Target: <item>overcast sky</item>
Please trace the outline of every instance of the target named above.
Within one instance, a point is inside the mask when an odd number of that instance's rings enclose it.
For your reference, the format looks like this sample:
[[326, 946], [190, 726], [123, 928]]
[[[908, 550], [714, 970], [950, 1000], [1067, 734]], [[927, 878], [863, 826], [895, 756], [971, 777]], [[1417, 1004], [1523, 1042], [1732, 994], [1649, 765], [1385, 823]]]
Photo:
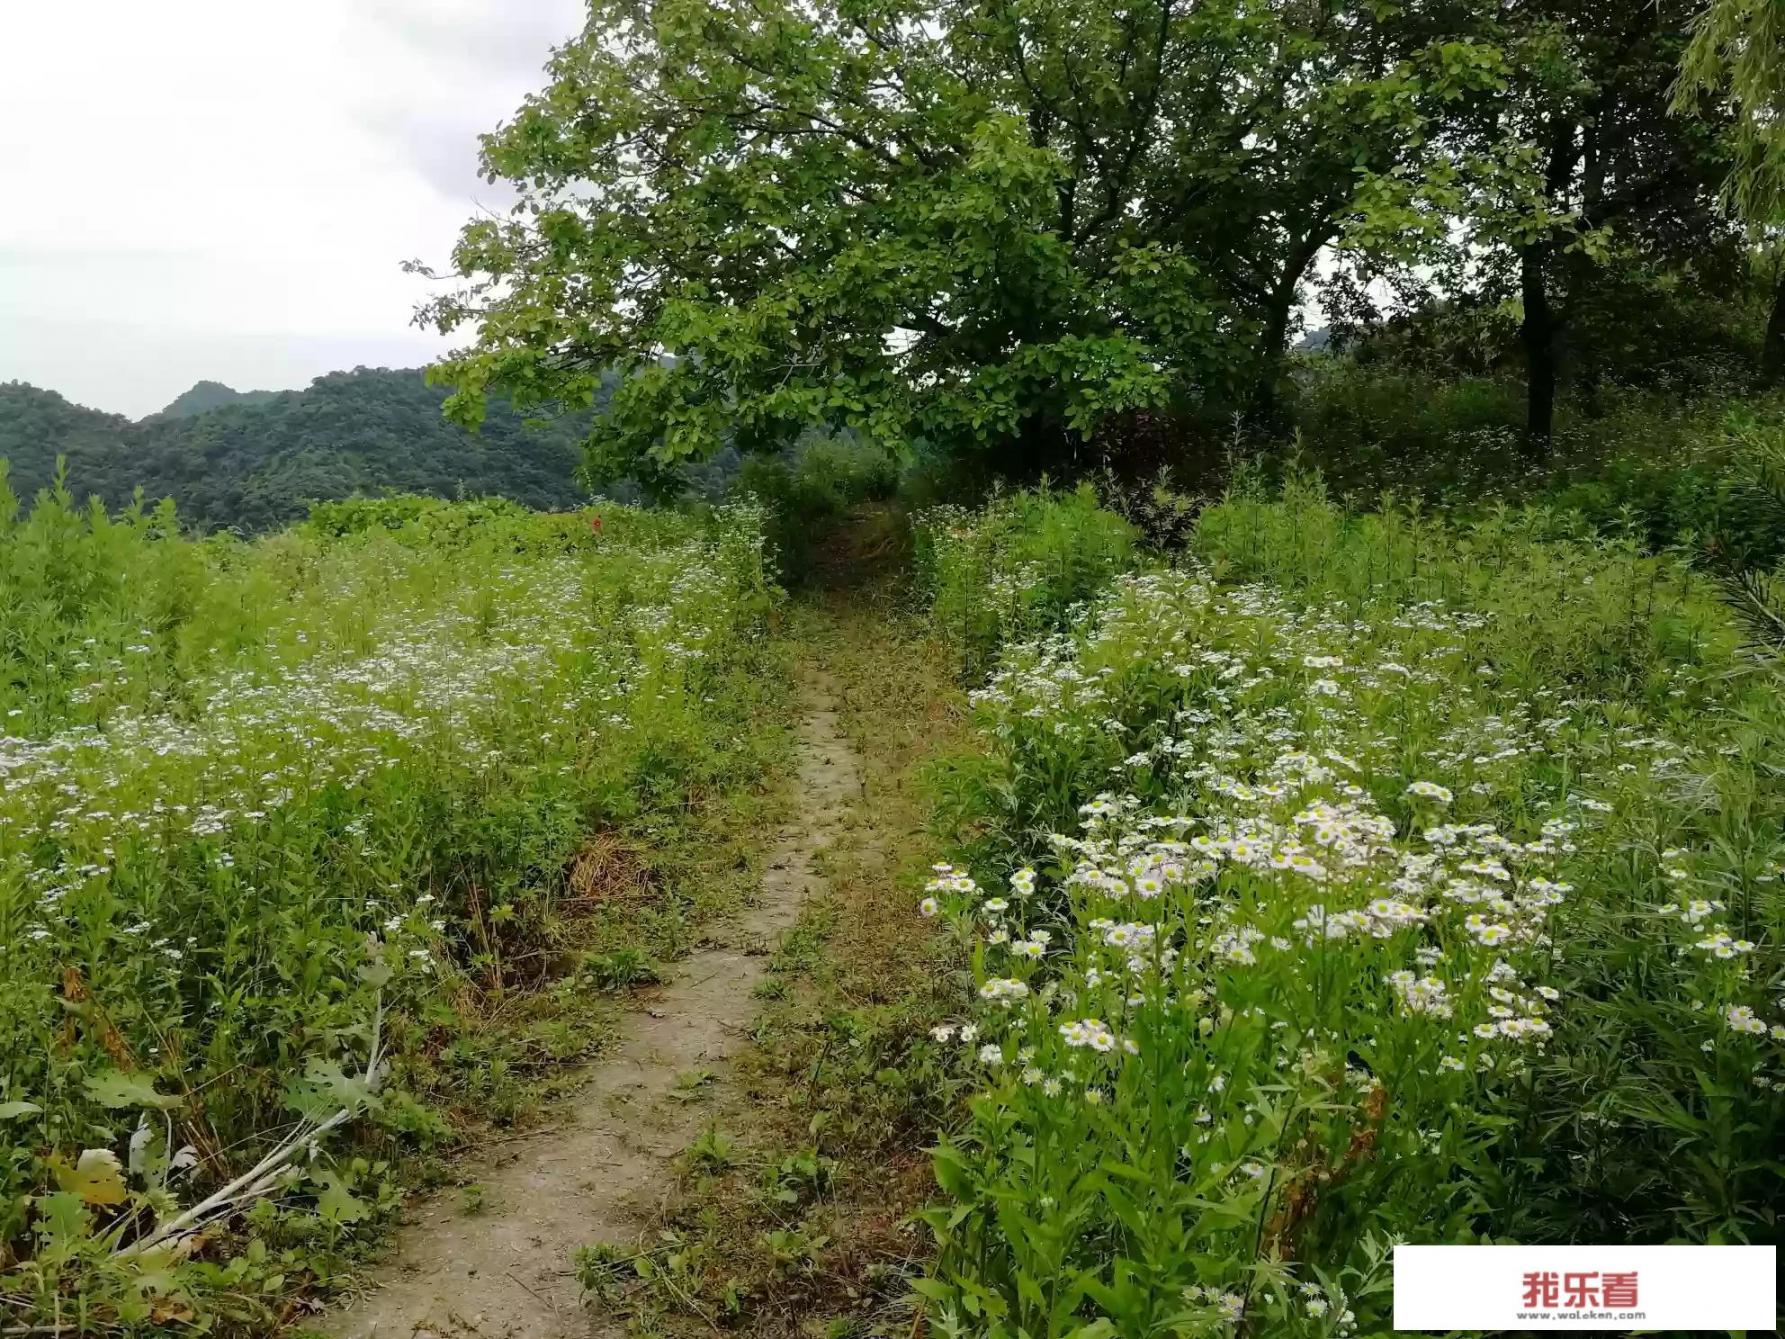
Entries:
[[419, 365], [442, 351], [442, 340], [408, 325], [426, 286], [398, 268], [409, 257], [443, 265], [460, 225], [479, 208], [504, 208], [508, 197], [476, 176], [476, 140], [543, 83], [542, 63], [581, 23], [581, 0], [0, 0], [0, 48], [8, 54], [0, 88], [0, 380], [28, 380], [80, 403], [137, 417], [157, 410], [198, 379], [217, 379], [240, 389], [301, 387], [325, 371], [357, 365]]

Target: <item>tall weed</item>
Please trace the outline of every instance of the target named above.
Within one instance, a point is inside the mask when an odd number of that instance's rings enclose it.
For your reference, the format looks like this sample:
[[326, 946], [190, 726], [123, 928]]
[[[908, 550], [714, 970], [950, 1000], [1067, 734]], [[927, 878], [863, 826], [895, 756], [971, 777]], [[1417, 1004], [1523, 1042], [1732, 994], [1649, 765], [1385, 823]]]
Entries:
[[[94, 1333], [170, 1318], [210, 1324], [265, 1315], [289, 1276], [311, 1268], [306, 1244], [341, 1244], [395, 1195], [391, 1156], [444, 1137], [435, 1097], [498, 1104], [504, 1066], [464, 1036], [460, 1012], [540, 985], [563, 952], [560, 913], [570, 859], [588, 830], [653, 810], [679, 811], [704, 789], [749, 783], [758, 762], [734, 709], [772, 600], [758, 510], [732, 506], [703, 521], [623, 509], [540, 516], [512, 506], [391, 499], [322, 507], [307, 525], [253, 544], [181, 539], [171, 512], [78, 510], [59, 488], [22, 519], [9, 507], [0, 526], [10, 697], [0, 756], [0, 1290], [9, 1315]], [[236, 1235], [156, 1236], [259, 1159], [292, 1153], [216, 1217]], [[350, 1147], [322, 1138], [331, 1110], [353, 1117]]]
[[973, 960], [976, 1007], [936, 1023], [934, 1040], [977, 1085], [966, 1125], [938, 1150], [937, 1267], [919, 1288], [939, 1329], [982, 1333], [1374, 1333], [1390, 1325], [1386, 1257], [1393, 1241], [1778, 1241], [1776, 1148], [1785, 1131], [1785, 899], [1780, 892], [1785, 788], [1771, 763], [1785, 735], [1775, 671], [1747, 655], [1714, 591], [1691, 571], [1537, 509], [1456, 524], [1404, 505], [1353, 514], [1304, 479], [1278, 497], [1245, 487], [1204, 512], [1182, 566], [1128, 574], [1053, 631], [1008, 645], [975, 700], [982, 750], [939, 771], [935, 787], [960, 844], [921, 904]]

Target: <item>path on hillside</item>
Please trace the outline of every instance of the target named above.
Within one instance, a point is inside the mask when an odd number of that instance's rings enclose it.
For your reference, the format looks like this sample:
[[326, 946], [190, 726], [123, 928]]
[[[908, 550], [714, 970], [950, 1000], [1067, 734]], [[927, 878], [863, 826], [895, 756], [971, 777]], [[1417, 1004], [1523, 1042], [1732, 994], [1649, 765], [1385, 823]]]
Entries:
[[744, 1044], [755, 1008], [752, 990], [765, 973], [772, 944], [796, 919], [803, 899], [820, 888], [814, 855], [832, 840], [860, 786], [860, 762], [838, 726], [836, 686], [823, 671], [809, 668], [801, 671], [796, 758], [799, 788], [795, 811], [768, 859], [757, 906], [710, 931], [710, 944], [683, 961], [672, 981], [640, 995], [639, 1007], [623, 1016], [615, 1045], [591, 1070], [586, 1086], [568, 1099], [559, 1123], [506, 1146], [502, 1160], [466, 1166], [466, 1179], [484, 1186], [486, 1208], [471, 1216], [449, 1191], [422, 1200], [372, 1281], [376, 1291], [327, 1317], [320, 1328], [339, 1339], [407, 1339], [419, 1333], [453, 1339], [576, 1339], [622, 1332], [620, 1319], [583, 1308], [570, 1257], [579, 1245], [635, 1241], [675, 1182], [671, 1160], [697, 1136], [708, 1118], [699, 1104], [675, 1100], [677, 1080], [696, 1071], [711, 1071], [716, 1085], [730, 1083], [725, 1062]]

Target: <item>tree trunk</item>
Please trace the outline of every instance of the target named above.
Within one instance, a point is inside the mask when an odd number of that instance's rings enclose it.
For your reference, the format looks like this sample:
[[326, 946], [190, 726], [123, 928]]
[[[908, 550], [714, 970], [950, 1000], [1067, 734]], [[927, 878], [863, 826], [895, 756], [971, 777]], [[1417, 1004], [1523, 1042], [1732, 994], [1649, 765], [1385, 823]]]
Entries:
[[1286, 289], [1273, 294], [1265, 313], [1265, 329], [1259, 351], [1257, 374], [1253, 389], [1250, 416], [1256, 425], [1269, 429], [1279, 426], [1278, 382], [1282, 368], [1289, 322], [1294, 299], [1295, 285], [1291, 282]]
[[1316, 221], [1296, 240], [1285, 257], [1283, 270], [1265, 302], [1265, 322], [1250, 410], [1254, 422], [1266, 428], [1279, 428], [1278, 383], [1282, 371], [1288, 333], [1299, 285], [1330, 235], [1330, 229]]
[[1551, 447], [1557, 379], [1559, 327], [1550, 303], [1544, 271], [1547, 246], [1533, 245], [1523, 249], [1520, 254], [1521, 288], [1524, 310], [1520, 336], [1527, 363], [1527, 442], [1534, 455], [1547, 459]]
[[1773, 298], [1763, 344], [1760, 368], [1763, 379], [1770, 383], [1785, 379], [1785, 273], [1775, 281]]

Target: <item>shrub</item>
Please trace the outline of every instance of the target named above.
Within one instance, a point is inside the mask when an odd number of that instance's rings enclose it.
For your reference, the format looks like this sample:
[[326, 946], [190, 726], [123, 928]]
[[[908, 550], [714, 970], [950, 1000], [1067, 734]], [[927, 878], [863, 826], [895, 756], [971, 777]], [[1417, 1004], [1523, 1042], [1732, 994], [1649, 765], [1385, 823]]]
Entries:
[[1001, 494], [978, 513], [951, 506], [934, 507], [917, 518], [915, 555], [919, 585], [928, 598], [935, 623], [959, 647], [965, 675], [980, 674], [1006, 640], [1063, 624], [1071, 608], [1092, 596], [1133, 559], [1138, 534], [1128, 522], [1101, 506], [1090, 484], [1069, 491], [1044, 489]]

